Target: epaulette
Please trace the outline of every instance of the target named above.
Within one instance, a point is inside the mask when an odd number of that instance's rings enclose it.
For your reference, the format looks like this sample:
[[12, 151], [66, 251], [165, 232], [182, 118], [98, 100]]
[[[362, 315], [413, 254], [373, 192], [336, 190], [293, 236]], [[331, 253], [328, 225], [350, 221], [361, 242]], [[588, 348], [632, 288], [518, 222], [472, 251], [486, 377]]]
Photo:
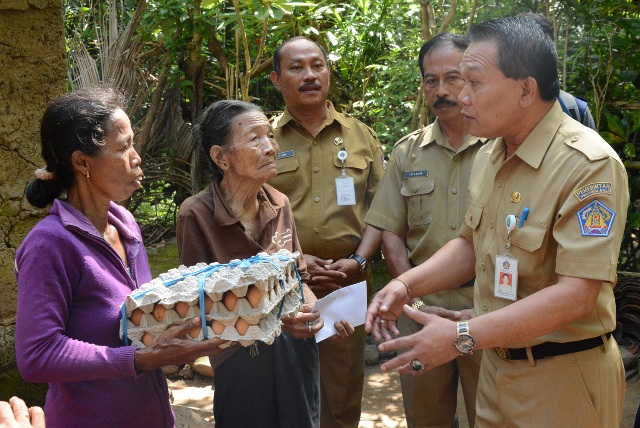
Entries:
[[419, 135], [425, 131], [426, 127], [422, 127], [406, 135], [397, 141], [394, 145], [394, 147], [408, 139], [414, 136], [418, 136]]
[[564, 143], [568, 146], [583, 153], [588, 158], [590, 162], [601, 160], [610, 157], [611, 153], [607, 152], [606, 147], [610, 147], [607, 143], [603, 141], [604, 144], [597, 144], [592, 141], [589, 145], [589, 140], [585, 138], [585, 134], [581, 132], [576, 132], [574, 133], [570, 133], [565, 136]]

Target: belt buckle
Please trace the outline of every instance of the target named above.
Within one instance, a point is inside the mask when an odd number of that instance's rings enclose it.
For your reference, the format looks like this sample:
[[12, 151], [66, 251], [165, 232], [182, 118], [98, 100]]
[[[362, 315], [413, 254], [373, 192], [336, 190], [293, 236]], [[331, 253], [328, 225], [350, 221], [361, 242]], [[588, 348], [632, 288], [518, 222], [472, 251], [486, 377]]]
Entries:
[[504, 360], [511, 360], [511, 356], [508, 349], [507, 348], [497, 347], [493, 349], [494, 350], [498, 356]]

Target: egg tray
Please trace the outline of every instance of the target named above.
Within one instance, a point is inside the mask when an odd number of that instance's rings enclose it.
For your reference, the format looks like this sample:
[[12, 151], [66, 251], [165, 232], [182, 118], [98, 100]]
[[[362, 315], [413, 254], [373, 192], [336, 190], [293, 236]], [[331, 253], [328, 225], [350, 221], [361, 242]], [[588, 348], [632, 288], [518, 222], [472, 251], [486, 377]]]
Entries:
[[[126, 324], [126, 335], [134, 346], [144, 347], [141, 338], [147, 332], [157, 337], [171, 324], [184, 322], [200, 314], [200, 299], [207, 295], [213, 302], [210, 311], [205, 315], [208, 337], [220, 337], [226, 340], [238, 341], [246, 347], [257, 339], [270, 344], [280, 332], [281, 324], [278, 317], [298, 312], [302, 302], [297, 290], [301, 287], [296, 265], [299, 254], [281, 250], [273, 255], [261, 253], [251, 258], [243, 260], [234, 260], [225, 265], [200, 263], [191, 267], [180, 266], [176, 269], [172, 269], [130, 294], [123, 305], [122, 311]], [[255, 286], [262, 295], [257, 306], [253, 307], [247, 300], [247, 292], [250, 286]], [[238, 299], [231, 311], [223, 303], [224, 294], [231, 292]], [[161, 304], [166, 308], [162, 320], [158, 321], [151, 313], [157, 304]], [[190, 306], [183, 318], [173, 308], [177, 302], [185, 302]], [[245, 334], [239, 334], [235, 327], [240, 317], [250, 325]], [[129, 318], [134, 310], [140, 308], [143, 313], [139, 325], [135, 325]], [[219, 335], [214, 333], [211, 327], [212, 321], [219, 321], [224, 327], [224, 331]], [[204, 339], [204, 333], [201, 328], [198, 337], [187, 336], [197, 341]], [[121, 322], [120, 337], [124, 337], [124, 326]], [[278, 322], [270, 322], [271, 317]]]

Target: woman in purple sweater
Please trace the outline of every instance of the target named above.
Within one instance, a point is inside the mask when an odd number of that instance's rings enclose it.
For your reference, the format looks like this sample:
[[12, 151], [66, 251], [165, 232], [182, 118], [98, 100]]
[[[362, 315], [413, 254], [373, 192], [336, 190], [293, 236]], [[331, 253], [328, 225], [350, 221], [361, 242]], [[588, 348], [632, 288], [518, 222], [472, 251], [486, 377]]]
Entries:
[[[131, 292], [152, 278], [140, 230], [131, 213], [113, 202], [128, 199], [141, 185], [141, 160], [133, 146], [133, 133], [119, 93], [107, 88], [94, 88], [63, 95], [48, 106], [41, 123], [42, 154], [47, 166], [36, 171], [37, 179], [27, 188], [27, 198], [32, 205], [42, 208], [53, 202], [48, 216], [33, 228], [16, 253], [16, 275], [18, 283], [18, 302], [16, 326], [16, 353], [19, 370], [25, 381], [49, 383], [45, 407], [47, 427], [174, 427], [175, 423], [162, 366], [187, 362], [204, 355], [217, 355], [220, 339], [197, 342], [182, 339], [187, 331], [199, 325], [199, 318], [169, 329], [150, 347], [142, 349], [124, 345], [119, 338], [120, 306]], [[65, 192], [67, 199], [58, 199]]]

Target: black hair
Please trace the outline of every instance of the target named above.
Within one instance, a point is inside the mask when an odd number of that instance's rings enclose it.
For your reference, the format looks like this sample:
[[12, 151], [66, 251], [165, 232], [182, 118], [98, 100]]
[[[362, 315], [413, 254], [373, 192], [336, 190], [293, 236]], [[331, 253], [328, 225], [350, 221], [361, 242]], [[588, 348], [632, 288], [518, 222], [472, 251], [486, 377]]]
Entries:
[[282, 51], [286, 44], [294, 41], [301, 40], [306, 40], [311, 42], [318, 46], [322, 53], [325, 60], [326, 67], [329, 67], [329, 60], [327, 52], [321, 44], [306, 37], [302, 36], [297, 36], [287, 40], [277, 47], [276, 51], [274, 52], [272, 64], [273, 65], [273, 69], [278, 76], [281, 72], [281, 67]]
[[438, 47], [448, 43], [452, 44], [457, 49], [464, 53], [470, 42], [468, 37], [447, 32], [438, 34], [424, 44], [421, 48], [419, 55], [418, 64], [420, 69], [421, 77], [424, 78], [424, 57], [429, 54]]
[[537, 22], [530, 18], [516, 16], [491, 20], [471, 27], [468, 34], [472, 42], [489, 41], [495, 42], [498, 59], [498, 67], [507, 78], [514, 79], [534, 78], [537, 82], [542, 100], [549, 101], [556, 99], [559, 94], [559, 85], [557, 61], [557, 53], [552, 39], [547, 36]]
[[209, 162], [211, 168], [215, 179], [221, 180], [223, 172], [213, 160], [210, 156], [210, 151], [213, 146], [219, 146], [223, 148], [229, 149], [232, 141], [233, 127], [233, 119], [242, 114], [253, 111], [261, 111], [260, 107], [251, 103], [239, 100], [221, 100], [212, 104], [204, 110], [196, 126], [193, 127], [195, 137]]
[[529, 12], [518, 15], [519, 16], [531, 19], [538, 23], [546, 35], [553, 41], [555, 36], [554, 32], [554, 28], [552, 22], [545, 16], [539, 13]]
[[30, 204], [38, 208], [43, 208], [52, 202], [64, 191], [69, 189], [74, 184], [74, 172], [71, 161], [72, 154], [78, 150], [91, 157], [98, 154], [106, 142], [106, 129], [111, 116], [119, 109], [124, 109], [125, 97], [115, 89], [105, 86], [80, 89], [58, 97], [47, 106], [41, 121], [41, 154], [46, 163], [46, 169], [53, 177], [45, 180], [38, 178], [30, 183], [25, 193]]

